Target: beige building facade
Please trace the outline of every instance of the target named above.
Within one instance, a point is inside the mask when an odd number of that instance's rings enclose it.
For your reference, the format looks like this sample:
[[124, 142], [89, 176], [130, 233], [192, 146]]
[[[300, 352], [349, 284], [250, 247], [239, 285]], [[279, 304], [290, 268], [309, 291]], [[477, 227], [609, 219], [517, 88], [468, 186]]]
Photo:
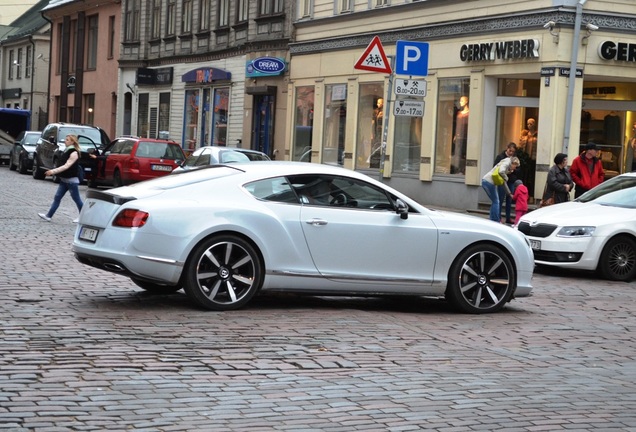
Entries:
[[[633, 151], [628, 144], [636, 131], [636, 36], [629, 30], [636, 25], [636, 13], [630, 1], [506, 1], [415, 1], [353, 2], [315, 0], [312, 4], [300, 3], [296, 18], [296, 40], [290, 47], [290, 82], [288, 90], [288, 118], [286, 156], [290, 159], [331, 163], [369, 173], [426, 204], [471, 210], [487, 200], [480, 181], [509, 142], [518, 144], [523, 178], [533, 199], [539, 200], [554, 156], [561, 151], [569, 155], [570, 162], [579, 153], [581, 145], [593, 140], [599, 147], [607, 178], [632, 169]], [[422, 76], [365, 71], [354, 67], [375, 35], [379, 37], [389, 63], [401, 60], [416, 65], [409, 43], [428, 42], [427, 74]], [[410, 81], [426, 81], [426, 96], [396, 95], [396, 88], [409, 88]], [[422, 106], [424, 110], [401, 110], [397, 107]]]

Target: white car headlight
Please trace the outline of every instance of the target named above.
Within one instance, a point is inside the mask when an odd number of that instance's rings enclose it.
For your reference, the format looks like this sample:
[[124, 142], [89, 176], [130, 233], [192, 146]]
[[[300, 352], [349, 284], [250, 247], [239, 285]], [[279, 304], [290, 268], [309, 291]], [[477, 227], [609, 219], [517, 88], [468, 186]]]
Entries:
[[590, 226], [566, 226], [561, 228], [557, 234], [557, 237], [591, 237], [594, 232], [596, 227]]

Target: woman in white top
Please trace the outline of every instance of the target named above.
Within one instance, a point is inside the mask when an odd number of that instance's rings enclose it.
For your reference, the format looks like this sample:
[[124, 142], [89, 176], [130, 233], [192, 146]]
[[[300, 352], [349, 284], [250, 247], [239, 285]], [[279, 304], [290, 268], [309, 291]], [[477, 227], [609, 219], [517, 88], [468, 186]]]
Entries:
[[[507, 184], [508, 178], [508, 174], [511, 174], [520, 164], [518, 157], [509, 157], [502, 160], [484, 175], [482, 179], [482, 187], [486, 192], [492, 203], [491, 204], [489, 216], [490, 220], [497, 222], [501, 222], [501, 203], [499, 198], [498, 189], [499, 186], [503, 186], [505, 189], [507, 197], [512, 195]], [[503, 181], [503, 185], [496, 185], [492, 175], [497, 170]]]

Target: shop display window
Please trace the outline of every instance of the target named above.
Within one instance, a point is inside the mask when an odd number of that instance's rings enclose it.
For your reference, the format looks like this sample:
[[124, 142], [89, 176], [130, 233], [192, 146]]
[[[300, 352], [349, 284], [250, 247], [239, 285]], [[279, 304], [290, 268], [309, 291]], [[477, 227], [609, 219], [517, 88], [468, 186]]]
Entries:
[[295, 161], [310, 161], [311, 155], [313, 127], [315, 90], [314, 86], [301, 86], [296, 88], [296, 101], [294, 138], [291, 159]]
[[359, 91], [357, 131], [356, 150], [356, 168], [360, 169], [371, 168], [379, 168], [380, 162], [382, 137], [384, 124], [383, 120], [384, 116], [384, 85], [380, 82], [375, 83], [366, 83], [360, 84]]
[[184, 118], [184, 128], [183, 147], [186, 152], [191, 152], [198, 148], [197, 141], [198, 118], [199, 110], [199, 89], [186, 90], [186, 100]]
[[467, 136], [469, 116], [469, 96], [470, 82], [469, 78], [456, 78], [452, 79], [439, 79], [439, 100], [437, 110], [435, 165], [434, 170], [435, 174], [450, 174], [463, 176], [465, 173]]
[[[395, 119], [394, 144], [392, 155], [393, 165], [392, 169], [394, 173], [403, 173], [418, 174], [420, 166], [422, 130], [422, 117], [396, 116]], [[413, 99], [417, 101], [422, 99]]]
[[214, 98], [212, 126], [213, 145], [220, 146], [227, 146], [227, 131], [228, 119], [229, 97], [230, 92], [229, 87], [224, 87], [214, 89]]
[[322, 150], [322, 163], [329, 164], [343, 165], [344, 161], [344, 149], [346, 134], [347, 100], [347, 84], [332, 84], [325, 86], [325, 105], [323, 132], [324, 136]]

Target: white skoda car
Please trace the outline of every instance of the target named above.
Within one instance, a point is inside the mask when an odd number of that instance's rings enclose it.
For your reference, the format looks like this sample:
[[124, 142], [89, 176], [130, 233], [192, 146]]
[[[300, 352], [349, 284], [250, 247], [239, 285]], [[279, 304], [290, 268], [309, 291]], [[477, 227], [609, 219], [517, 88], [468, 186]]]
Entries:
[[636, 278], [636, 173], [628, 173], [610, 179], [584, 194], [576, 200], [538, 209], [522, 216], [517, 229], [527, 236], [533, 249], [535, 264], [586, 270], [598, 270], [602, 277], [612, 280], [628, 281]]
[[532, 252], [525, 236], [516, 230], [478, 217], [428, 209], [408, 197], [365, 175], [335, 166], [296, 162], [261, 162], [210, 166], [110, 190], [89, 190], [74, 238], [73, 250], [80, 263], [128, 276], [138, 286], [150, 292], [165, 293], [182, 289], [199, 306], [213, 310], [229, 310], [241, 307], [260, 291], [284, 291], [328, 295], [397, 295], [445, 297], [457, 310], [469, 313], [496, 312], [512, 299], [530, 295], [533, 270]]

